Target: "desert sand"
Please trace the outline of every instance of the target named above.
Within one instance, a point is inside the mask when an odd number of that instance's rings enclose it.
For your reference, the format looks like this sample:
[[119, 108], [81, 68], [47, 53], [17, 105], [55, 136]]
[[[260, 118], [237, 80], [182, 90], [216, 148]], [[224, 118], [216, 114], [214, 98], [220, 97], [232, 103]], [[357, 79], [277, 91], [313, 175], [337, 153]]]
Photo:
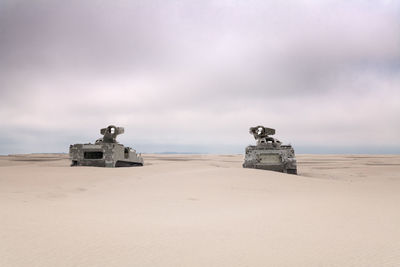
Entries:
[[69, 167], [68, 155], [63, 154], [31, 154], [31, 155], [0, 156], [0, 266], [108, 266], [264, 266], [400, 266], [400, 155], [298, 155], [299, 176], [267, 171], [242, 168], [243, 155], [144, 155], [145, 167], [111, 169], [92, 167]]

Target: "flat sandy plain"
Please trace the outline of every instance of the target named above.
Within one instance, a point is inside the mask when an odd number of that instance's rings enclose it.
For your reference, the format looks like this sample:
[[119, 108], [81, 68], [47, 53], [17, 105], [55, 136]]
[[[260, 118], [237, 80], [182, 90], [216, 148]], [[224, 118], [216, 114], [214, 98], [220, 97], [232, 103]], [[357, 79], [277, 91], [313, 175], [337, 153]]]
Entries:
[[400, 155], [298, 155], [299, 176], [242, 168], [243, 155], [144, 155], [145, 167], [108, 169], [92, 167], [69, 167], [68, 155], [52, 154], [0, 156], [0, 266], [85, 266], [199, 266], [203, 267], [220, 266], [400, 266]]

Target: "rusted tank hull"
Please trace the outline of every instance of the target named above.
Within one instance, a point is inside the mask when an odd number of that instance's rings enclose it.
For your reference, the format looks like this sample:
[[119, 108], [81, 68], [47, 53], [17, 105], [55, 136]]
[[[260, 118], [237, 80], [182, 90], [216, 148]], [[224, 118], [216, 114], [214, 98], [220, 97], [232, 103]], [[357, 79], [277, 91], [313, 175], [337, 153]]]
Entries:
[[122, 167], [139, 166], [143, 166], [143, 158], [130, 148], [117, 143], [102, 143], [100, 144], [77, 144], [71, 145], [69, 151], [71, 162], [71, 166], [85, 166], [108, 167]]
[[251, 168], [268, 170], [287, 173], [293, 174], [297, 174], [297, 164], [293, 148], [290, 146], [283, 146], [275, 147], [270, 144], [261, 144], [256, 146], [249, 146], [246, 148], [245, 159], [243, 165], [244, 168]]

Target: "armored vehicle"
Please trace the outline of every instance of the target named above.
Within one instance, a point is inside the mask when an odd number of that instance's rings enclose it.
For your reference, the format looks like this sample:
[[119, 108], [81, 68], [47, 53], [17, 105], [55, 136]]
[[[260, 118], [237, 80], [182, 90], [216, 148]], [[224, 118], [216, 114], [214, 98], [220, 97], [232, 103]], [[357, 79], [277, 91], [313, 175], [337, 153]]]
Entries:
[[275, 129], [269, 128], [262, 126], [250, 127], [249, 133], [252, 134], [257, 141], [257, 144], [246, 147], [245, 154], [245, 159], [243, 165], [244, 168], [252, 168], [270, 170], [293, 174], [297, 174], [297, 162], [296, 162], [294, 150], [291, 145], [282, 145], [280, 141], [268, 135], [275, 135]]
[[139, 166], [143, 166], [143, 160], [140, 154], [137, 154], [135, 150], [129, 147], [126, 147], [116, 141], [117, 135], [124, 133], [124, 128], [111, 125], [100, 130], [103, 137], [95, 141], [95, 144], [88, 143], [86, 144], [78, 144], [70, 145], [69, 153], [71, 161], [72, 161], [71, 166], [87, 166], [110, 167], [120, 167]]

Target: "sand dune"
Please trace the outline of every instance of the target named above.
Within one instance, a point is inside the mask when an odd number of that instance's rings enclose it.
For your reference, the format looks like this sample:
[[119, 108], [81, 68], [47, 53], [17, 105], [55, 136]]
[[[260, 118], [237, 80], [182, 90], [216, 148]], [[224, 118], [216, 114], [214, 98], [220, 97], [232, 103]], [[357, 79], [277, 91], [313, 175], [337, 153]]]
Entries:
[[400, 266], [400, 156], [388, 155], [298, 155], [299, 176], [242, 168], [243, 155], [144, 155], [145, 167], [108, 169], [92, 167], [69, 167], [68, 155], [52, 154], [0, 156], [0, 266], [230, 266]]

